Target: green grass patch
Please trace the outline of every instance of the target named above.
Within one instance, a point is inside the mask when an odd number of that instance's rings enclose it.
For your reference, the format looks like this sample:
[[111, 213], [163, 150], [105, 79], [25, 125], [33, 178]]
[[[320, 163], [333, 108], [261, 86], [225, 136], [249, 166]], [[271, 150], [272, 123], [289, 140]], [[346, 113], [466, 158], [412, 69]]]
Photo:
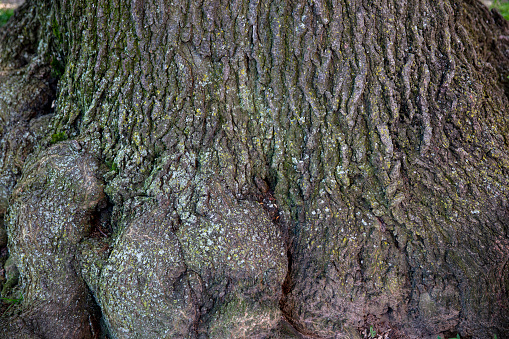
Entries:
[[0, 27], [5, 25], [11, 16], [13, 15], [14, 11], [13, 9], [0, 9]]
[[22, 297], [18, 298], [8, 298], [0, 297], [1, 300], [9, 304], [17, 304], [21, 303], [23, 299]]
[[13, 306], [13, 305], [20, 304], [23, 300], [23, 296], [20, 296], [20, 298], [8, 298], [0, 297], [0, 300], [4, 303], [8, 305], [8, 307], [0, 315], [0, 317], [5, 315]]
[[497, 0], [493, 2], [492, 8], [494, 8], [498, 9], [498, 10], [506, 20], [509, 20], [509, 2], [503, 2], [499, 0]]

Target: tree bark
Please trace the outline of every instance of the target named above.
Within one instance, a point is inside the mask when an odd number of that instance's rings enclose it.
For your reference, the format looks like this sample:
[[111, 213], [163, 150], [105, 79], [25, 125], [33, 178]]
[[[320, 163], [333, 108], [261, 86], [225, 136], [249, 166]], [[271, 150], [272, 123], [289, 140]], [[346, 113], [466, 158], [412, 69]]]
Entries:
[[508, 102], [509, 26], [502, 17], [475, 0], [348, 0], [126, 1], [28, 1], [0, 32], [0, 127], [1, 143], [0, 214], [5, 215], [9, 253], [20, 271], [20, 284], [4, 289], [4, 296], [24, 295], [20, 314], [1, 318], [3, 334], [11, 337], [92, 338], [272, 337], [359, 338], [370, 329], [393, 338], [431, 338], [460, 335], [465, 339], [509, 336], [509, 212]]

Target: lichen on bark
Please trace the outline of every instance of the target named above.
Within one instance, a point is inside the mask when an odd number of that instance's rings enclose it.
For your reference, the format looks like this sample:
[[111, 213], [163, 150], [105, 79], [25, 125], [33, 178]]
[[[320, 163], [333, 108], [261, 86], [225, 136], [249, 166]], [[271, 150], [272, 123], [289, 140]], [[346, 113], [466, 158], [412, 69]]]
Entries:
[[76, 273], [77, 267], [75, 259], [78, 244], [91, 232], [90, 214], [104, 198], [103, 184], [98, 177], [99, 168], [95, 159], [83, 153], [78, 141], [63, 142], [49, 148], [26, 162], [23, 175], [13, 192], [7, 222], [7, 228], [9, 236], [9, 248], [20, 270], [23, 290], [23, 301], [28, 308], [36, 306], [36, 312], [26, 317], [42, 337], [69, 337], [92, 338], [97, 328], [93, 328], [91, 320], [97, 317], [94, 307], [94, 303], [82, 278]]
[[[18, 259], [26, 293], [40, 285], [29, 277], [35, 266], [21, 258], [31, 249], [17, 232], [28, 228], [26, 219], [17, 219], [25, 200], [55, 197], [55, 207], [47, 215], [65, 219], [81, 196], [79, 185], [57, 199], [58, 183], [49, 181], [43, 198], [35, 189], [19, 194], [30, 176], [60, 178], [79, 167], [74, 158], [103, 185], [107, 199], [98, 207], [83, 208], [82, 215], [101, 214], [108, 226], [99, 240], [90, 236], [91, 220], [70, 221], [80, 232], [76, 238], [66, 233], [62, 245], [73, 254], [74, 272], [67, 272], [86, 292], [91, 314], [100, 309], [106, 333], [113, 337], [297, 337], [354, 338], [365, 328], [389, 329], [404, 337], [422, 337], [457, 333], [466, 338], [507, 333], [508, 236], [507, 201], [507, 80], [509, 25], [475, 0], [407, 1], [384, 0], [252, 1], [79, 1], [62, 0], [52, 3], [30, 3], [18, 14], [18, 22], [39, 22], [30, 39], [41, 47], [24, 56], [25, 44], [0, 49], [0, 63], [4, 70], [48, 69], [55, 57], [65, 63], [53, 115], [44, 115], [45, 131], [36, 132], [29, 146], [6, 146], [7, 167], [19, 170], [0, 182], [0, 206], [8, 206], [10, 252]], [[51, 96], [41, 81], [24, 82], [9, 73], [6, 95], [0, 97], [3, 144], [17, 121], [39, 118], [13, 104], [15, 88], [41, 88], [33, 96], [48, 107]], [[56, 151], [54, 175], [32, 167]], [[8, 42], [21, 27], [14, 23], [0, 37]], [[51, 136], [61, 133], [71, 139], [51, 146]], [[58, 223], [41, 221], [42, 228], [52, 230]], [[41, 243], [52, 243], [51, 231]], [[29, 152], [34, 157], [23, 165]], [[69, 150], [78, 144], [82, 151]]]

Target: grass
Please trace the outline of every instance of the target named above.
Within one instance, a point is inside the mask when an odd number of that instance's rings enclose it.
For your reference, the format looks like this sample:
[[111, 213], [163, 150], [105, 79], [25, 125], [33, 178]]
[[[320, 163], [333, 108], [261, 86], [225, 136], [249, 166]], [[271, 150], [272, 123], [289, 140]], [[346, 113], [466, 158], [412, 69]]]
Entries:
[[0, 27], [5, 25], [11, 16], [13, 15], [14, 11], [13, 9], [0, 9]]
[[506, 20], [509, 20], [509, 2], [499, 0], [495, 0], [493, 3], [492, 8], [494, 8], [498, 9], [498, 10]]
[[0, 300], [6, 304], [8, 305], [8, 306], [2, 314], [0, 314], [0, 317], [5, 315], [11, 308], [14, 305], [19, 304], [23, 301], [23, 297], [22, 296], [19, 298], [8, 298], [0, 297]]

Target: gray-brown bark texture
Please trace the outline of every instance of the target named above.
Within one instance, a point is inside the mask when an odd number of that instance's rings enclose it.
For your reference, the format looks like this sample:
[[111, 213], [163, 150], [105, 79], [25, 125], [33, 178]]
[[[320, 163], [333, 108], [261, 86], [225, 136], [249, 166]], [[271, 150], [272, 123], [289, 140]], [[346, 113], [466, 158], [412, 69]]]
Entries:
[[509, 337], [509, 135], [508, 106], [509, 26], [502, 18], [474, 0], [256, 0], [213, 1], [187, 0], [28, 1], [0, 32], [0, 214], [7, 231], [9, 258], [2, 273], [3, 297], [24, 298], [21, 306], [11, 307], [0, 319], [0, 336], [11, 338], [302, 338], [360, 338], [367, 328], [394, 338], [422, 338], [459, 335], [463, 338]]

